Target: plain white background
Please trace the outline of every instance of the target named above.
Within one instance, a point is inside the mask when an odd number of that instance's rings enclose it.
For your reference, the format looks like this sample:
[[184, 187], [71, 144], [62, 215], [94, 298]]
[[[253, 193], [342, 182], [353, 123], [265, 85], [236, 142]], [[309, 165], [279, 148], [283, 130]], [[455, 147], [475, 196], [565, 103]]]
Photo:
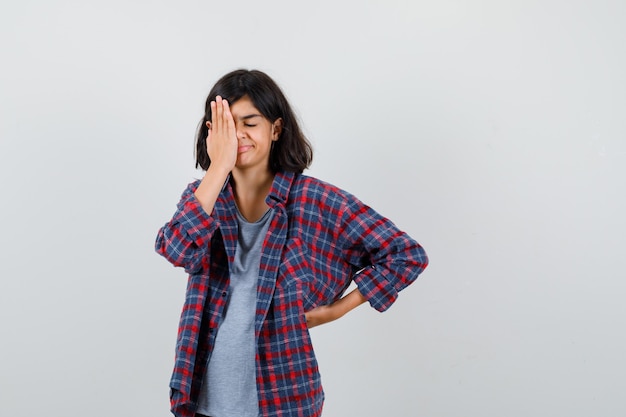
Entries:
[[384, 315], [364, 305], [340, 321], [312, 330], [326, 392], [325, 417], [424, 416], [434, 417], [623, 416], [626, 412], [623, 399], [626, 341], [626, 275], [624, 270], [626, 191], [626, 4], [622, 0], [346, 1], [293, 2], [283, 1], [27, 1], [3, 2], [0, 11], [0, 156], [2, 231], [0, 235], [0, 416], [169, 416], [168, 387], [177, 324], [187, 277], [152, 251], [157, 229], [170, 218], [184, 185], [203, 174], [193, 169], [193, 137], [209, 89], [222, 74], [239, 67], [263, 69], [279, 82], [297, 111], [317, 153], [310, 174], [349, 190], [411, 234], [428, 250], [432, 264]]

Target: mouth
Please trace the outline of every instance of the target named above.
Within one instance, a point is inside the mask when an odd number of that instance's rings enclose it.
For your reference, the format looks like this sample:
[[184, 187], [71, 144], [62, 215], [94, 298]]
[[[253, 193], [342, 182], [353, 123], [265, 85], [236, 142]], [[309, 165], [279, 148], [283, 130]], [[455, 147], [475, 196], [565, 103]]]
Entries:
[[250, 145], [241, 145], [239, 146], [238, 147], [238, 153], [242, 153], [247, 151], [253, 147]]

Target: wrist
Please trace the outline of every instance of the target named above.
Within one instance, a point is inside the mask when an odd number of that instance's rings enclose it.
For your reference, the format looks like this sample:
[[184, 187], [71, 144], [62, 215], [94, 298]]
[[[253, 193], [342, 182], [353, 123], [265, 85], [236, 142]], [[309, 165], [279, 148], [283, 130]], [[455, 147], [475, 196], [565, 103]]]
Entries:
[[341, 316], [345, 315], [350, 311], [367, 301], [367, 300], [356, 287], [355, 289], [341, 299]]
[[205, 175], [210, 175], [225, 180], [231, 172], [231, 168], [225, 166], [218, 163], [211, 163], [208, 168]]

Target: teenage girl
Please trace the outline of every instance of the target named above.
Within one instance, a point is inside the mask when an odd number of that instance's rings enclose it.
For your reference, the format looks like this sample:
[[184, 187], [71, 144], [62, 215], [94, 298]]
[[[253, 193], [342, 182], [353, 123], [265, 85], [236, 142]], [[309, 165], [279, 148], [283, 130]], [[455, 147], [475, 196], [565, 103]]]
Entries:
[[[387, 219], [344, 190], [302, 174], [312, 161], [312, 148], [299, 127], [295, 115], [281, 90], [269, 76], [259, 71], [236, 70], [222, 77], [210, 91], [196, 139], [196, 166], [206, 171], [203, 178], [188, 185], [183, 193], [173, 218], [159, 230], [155, 249], [174, 265], [183, 267], [190, 276], [178, 333], [175, 367], [170, 383], [172, 412], [179, 417], [205, 416], [218, 417], [299, 416], [321, 416], [324, 395], [308, 328], [335, 320], [366, 301], [377, 310], [384, 311], [394, 302], [399, 292], [414, 281], [427, 265], [428, 259], [421, 246]], [[352, 281], [357, 287], [346, 295], [345, 290]]]

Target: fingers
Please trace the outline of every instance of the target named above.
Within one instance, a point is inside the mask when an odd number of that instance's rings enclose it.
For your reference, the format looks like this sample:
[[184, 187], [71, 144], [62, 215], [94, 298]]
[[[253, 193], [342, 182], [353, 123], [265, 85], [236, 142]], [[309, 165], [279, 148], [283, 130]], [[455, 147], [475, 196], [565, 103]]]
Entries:
[[234, 128], [234, 121], [230, 109], [229, 104], [227, 100], [218, 95], [215, 100], [210, 102], [212, 116], [210, 126], [207, 121], [208, 129], [222, 130], [220, 129]]
[[212, 165], [218, 166], [230, 172], [236, 163], [237, 157], [237, 141], [235, 123], [228, 102], [220, 96], [216, 96], [215, 100], [210, 102], [211, 114], [211, 121], [205, 123], [209, 129], [206, 140], [207, 152]]
[[234, 121], [231, 111], [230, 113], [230, 108], [229, 104], [227, 100], [223, 100], [223, 128], [225, 128], [229, 130], [230, 131], [234, 129], [235, 127]]
[[222, 116], [223, 114], [222, 104], [222, 100], [221, 96], [217, 96], [215, 100], [211, 102], [212, 120], [212, 129], [219, 131], [221, 127]]

